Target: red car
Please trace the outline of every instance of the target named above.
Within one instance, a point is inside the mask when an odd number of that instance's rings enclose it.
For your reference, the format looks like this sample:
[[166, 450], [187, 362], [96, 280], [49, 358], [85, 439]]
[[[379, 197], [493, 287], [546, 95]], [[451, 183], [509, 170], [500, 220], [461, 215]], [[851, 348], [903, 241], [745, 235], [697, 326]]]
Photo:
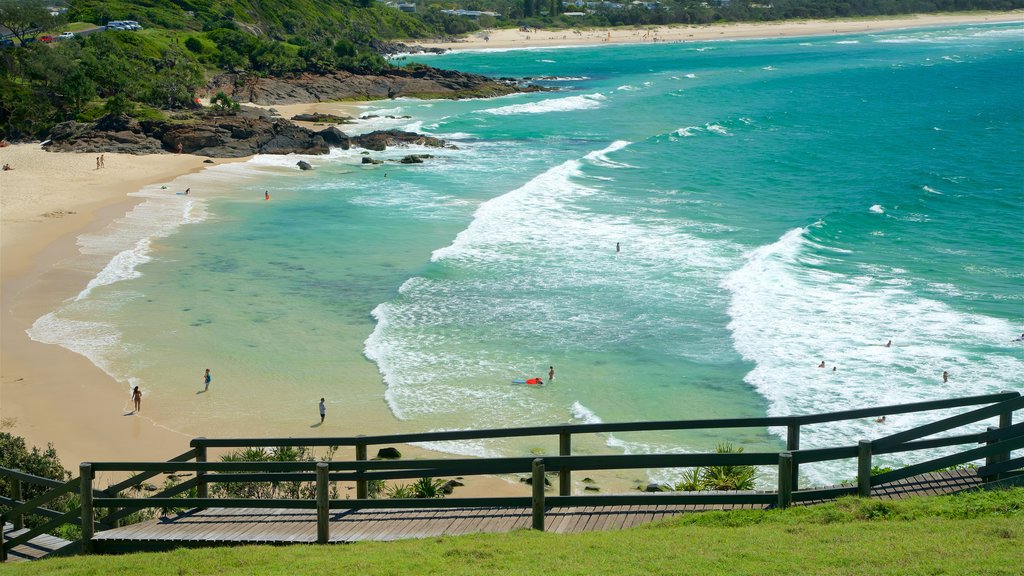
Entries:
[[44, 35], [39, 38], [39, 41], [46, 43], [51, 43], [55, 40], [54, 39], [51, 35]]

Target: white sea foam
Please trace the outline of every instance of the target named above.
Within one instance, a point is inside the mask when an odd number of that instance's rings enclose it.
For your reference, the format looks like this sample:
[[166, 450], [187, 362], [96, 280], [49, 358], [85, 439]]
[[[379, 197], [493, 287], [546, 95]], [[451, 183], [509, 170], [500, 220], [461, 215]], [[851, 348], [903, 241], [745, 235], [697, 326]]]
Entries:
[[[470, 224], [446, 247], [433, 251], [431, 273], [410, 279], [402, 285], [397, 298], [379, 305], [372, 313], [378, 323], [363, 347], [366, 357], [376, 362], [387, 386], [386, 398], [397, 418], [461, 418], [471, 418], [479, 426], [526, 425], [523, 418], [537, 417], [540, 424], [566, 409], [553, 403], [552, 389], [511, 385], [509, 380], [537, 375], [522, 372], [524, 368], [546, 365], [546, 358], [489, 343], [524, 338], [523, 326], [528, 326], [529, 338], [556, 346], [567, 339], [596, 349], [640, 332], [661, 333], [675, 322], [666, 314], [638, 315], [628, 307], [598, 306], [578, 290], [584, 284], [597, 291], [601, 284], [618, 293], [628, 284], [624, 297], [649, 304], [652, 299], [667, 299], [664, 306], [705, 305], [721, 296], [715, 285], [740, 251], [728, 243], [706, 241], [688, 232], [680, 218], [660, 222], [655, 215], [630, 216], [597, 213], [578, 205], [602, 192], [589, 186], [588, 167], [619, 167], [616, 155], [630, 143], [619, 140], [602, 149], [552, 167], [516, 189], [480, 204]], [[620, 259], [594, 246], [607, 245], [610, 238], [628, 238], [630, 258]], [[548, 298], [535, 297], [535, 290], [544, 290]]]
[[877, 204], [870, 206], [869, 210], [874, 213], [881, 214], [885, 213], [885, 212], [882, 206], [878, 204]]
[[112, 284], [119, 281], [128, 280], [142, 276], [135, 267], [150, 261], [149, 254], [151, 242], [150, 238], [146, 237], [139, 240], [134, 247], [123, 251], [114, 256], [101, 272], [88, 283], [86, 287], [76, 296], [75, 300], [80, 300], [87, 297], [95, 288]]
[[535, 114], [593, 109], [601, 107], [607, 98], [598, 92], [593, 94], [550, 99], [522, 104], [517, 104], [496, 108], [481, 110], [480, 113], [500, 115]]
[[608, 154], [621, 150], [631, 144], [629, 141], [616, 141], [607, 148], [603, 150], [592, 152], [584, 156], [584, 159], [596, 165], [615, 168], [633, 168], [633, 166], [625, 163], [614, 161], [608, 158]]
[[603, 423], [603, 420], [595, 413], [578, 401], [577, 401], [572, 404], [571, 411], [573, 420], [577, 423], [588, 424], [596, 424]]
[[[946, 304], [916, 295], [904, 278], [886, 277], [881, 269], [871, 275], [845, 275], [805, 264], [810, 256], [828, 261], [831, 257], [821, 255], [820, 245], [809, 239], [814, 227], [793, 229], [776, 242], [751, 251], [744, 266], [728, 276], [722, 284], [732, 295], [728, 310], [735, 349], [756, 366], [744, 379], [769, 401], [769, 416], [803, 414], [996, 392], [1024, 376], [1024, 360], [1014, 351], [996, 352], [991, 347], [1015, 332], [1015, 327], [1005, 320], [957, 311]], [[915, 426], [952, 413], [948, 412], [891, 416], [883, 430], [869, 419], [815, 426], [802, 433], [802, 446], [811, 447], [849, 445], [855, 438], [869, 438]], [[831, 482], [851, 474], [850, 464], [826, 464], [801, 469], [815, 482]], [[883, 463], [908, 463], [903, 454], [881, 457]], [[951, 383], [942, 383], [942, 370], [950, 371]], [[893, 345], [888, 348], [880, 345], [891, 338]], [[824, 360], [826, 369], [816, 368]]]
[[718, 124], [708, 123], [705, 127], [707, 131], [723, 136], [731, 136], [732, 134], [723, 126]]
[[685, 78], [692, 79], [697, 78], [697, 74], [693, 73], [688, 73], [684, 75]]
[[674, 133], [679, 136], [684, 137], [693, 137], [696, 132], [704, 130], [702, 127], [692, 126], [677, 129]]
[[622, 85], [617, 88], [617, 90], [622, 91], [633, 91], [637, 90], [637, 88], [633, 86], [629, 85]]
[[943, 193], [927, 185], [922, 186], [923, 191], [933, 194], [942, 195]]

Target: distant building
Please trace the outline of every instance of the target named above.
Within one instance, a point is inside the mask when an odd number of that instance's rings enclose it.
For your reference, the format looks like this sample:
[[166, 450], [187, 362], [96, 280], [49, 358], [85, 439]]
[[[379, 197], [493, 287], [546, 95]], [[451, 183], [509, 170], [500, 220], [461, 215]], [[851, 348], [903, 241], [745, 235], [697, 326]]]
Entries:
[[498, 17], [499, 13], [487, 11], [466, 10], [460, 9], [452, 10], [446, 9], [440, 12], [458, 16], [462, 16], [476, 19], [482, 15], [486, 15], [494, 17]]
[[414, 13], [416, 12], [416, 5], [412, 3], [397, 3], [397, 8], [403, 12]]

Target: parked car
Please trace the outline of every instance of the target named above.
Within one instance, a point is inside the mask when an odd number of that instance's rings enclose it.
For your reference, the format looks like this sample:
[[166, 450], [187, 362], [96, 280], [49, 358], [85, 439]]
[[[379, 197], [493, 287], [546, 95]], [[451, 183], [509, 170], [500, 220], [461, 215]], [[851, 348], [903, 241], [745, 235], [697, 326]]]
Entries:
[[54, 37], [50, 35], [44, 35], [39, 38], [39, 41], [46, 43], [51, 43], [54, 41]]
[[15, 45], [14, 41], [10, 39], [0, 39], [0, 48], [3, 48], [14, 47]]
[[36, 38], [29, 37], [22, 40], [22, 46], [26, 46], [37, 42]]
[[58, 35], [57, 39], [60, 40], [65, 40], [72, 39], [76, 36], [73, 32], [67, 31]]

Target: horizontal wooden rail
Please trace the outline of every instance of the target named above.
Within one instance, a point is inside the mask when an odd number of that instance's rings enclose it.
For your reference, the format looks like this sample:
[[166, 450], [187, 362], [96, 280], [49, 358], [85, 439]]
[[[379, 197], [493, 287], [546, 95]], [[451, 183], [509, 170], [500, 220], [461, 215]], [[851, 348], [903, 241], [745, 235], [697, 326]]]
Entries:
[[984, 477], [1011, 471], [1024, 470], [1024, 457], [1020, 457], [1005, 461], [980, 467], [978, 470], [978, 475]]
[[890, 447], [873, 449], [873, 454], [886, 454], [946, 447], [959, 445], [974, 444], [985, 442], [988, 437], [987, 431], [974, 434], [967, 434], [940, 438], [912, 441]]
[[877, 451], [930, 435], [997, 416], [1024, 408], [1024, 397], [1019, 396], [1014, 398], [954, 416], [875, 440], [871, 443], [873, 451]]
[[837, 487], [822, 488], [803, 490], [793, 492], [793, 498], [794, 502], [799, 502], [819, 500], [832, 499], [842, 496], [856, 494], [857, 490], [857, 486], [843, 486]]
[[[64, 513], [46, 508], [38, 507], [33, 509], [30, 513], [50, 518], [56, 517], [61, 515]], [[24, 503], [23, 501], [0, 496], [0, 505], [10, 506], [12, 508], [17, 505], [20, 505]], [[3, 512], [9, 515], [9, 512]]]
[[[194, 487], [199, 483], [199, 478], [192, 478], [187, 481], [154, 494], [151, 498], [169, 498], [181, 493], [185, 492]], [[100, 519], [100, 523], [110, 524], [128, 516], [135, 512], [135, 510], [126, 509], [114, 512]]]
[[33, 509], [41, 506], [63, 495], [73, 491], [79, 487], [79, 479], [75, 478], [64, 483], [61, 486], [51, 490], [5, 512], [6, 516], [14, 516], [28, 513], [32, 513]]
[[549, 496], [544, 499], [548, 506], [617, 506], [640, 505], [678, 505], [701, 504], [774, 504], [778, 498], [776, 493], [736, 491], [719, 493], [713, 492], [660, 493], [617, 495], [555, 496]]
[[[149, 479], [159, 474], [159, 472], [145, 471], [116, 484], [109, 486], [103, 491], [108, 495], [113, 496], [125, 489], [136, 486]], [[194, 448], [185, 452], [168, 460], [168, 462], [181, 462], [195, 459], [198, 451]]]
[[0, 476], [5, 476], [14, 480], [18, 480], [29, 483], [50, 488], [59, 488], [65, 485], [66, 481], [56, 480], [37, 476], [23, 472], [19, 470], [2, 467], [0, 467]]
[[989, 456], [1024, 447], [1024, 436], [1022, 436], [983, 446], [898, 469], [871, 477], [871, 486], [877, 485], [944, 468], [951, 466], [965, 463]]
[[3, 543], [5, 549], [10, 550], [17, 546], [24, 544], [56, 527], [75, 521], [80, 516], [80, 508], [76, 508], [68, 512], [41, 525], [31, 529]]
[[191, 441], [192, 447], [262, 447], [295, 446], [364, 446], [397, 443], [556, 435], [566, 433], [573, 434], [732, 428], [759, 428], [780, 426], [817, 424], [836, 421], [994, 403], [1021, 397], [1018, 391], [1001, 393], [853, 410], [801, 416], [689, 420], [561, 425], [496, 429], [429, 432], [371, 436], [308, 438], [285, 437], [273, 438], [196, 438]]
[[315, 509], [316, 505], [315, 500], [305, 499], [280, 499], [216, 498], [120, 498], [93, 498], [93, 506], [98, 508], [103, 507], [168, 508], [278, 508]]
[[996, 403], [1021, 397], [1021, 392], [1010, 391], [992, 394], [895, 405], [800, 416], [796, 417], [801, 425], [809, 425], [844, 420], [875, 417], [876, 416], [912, 413], [959, 407]]

